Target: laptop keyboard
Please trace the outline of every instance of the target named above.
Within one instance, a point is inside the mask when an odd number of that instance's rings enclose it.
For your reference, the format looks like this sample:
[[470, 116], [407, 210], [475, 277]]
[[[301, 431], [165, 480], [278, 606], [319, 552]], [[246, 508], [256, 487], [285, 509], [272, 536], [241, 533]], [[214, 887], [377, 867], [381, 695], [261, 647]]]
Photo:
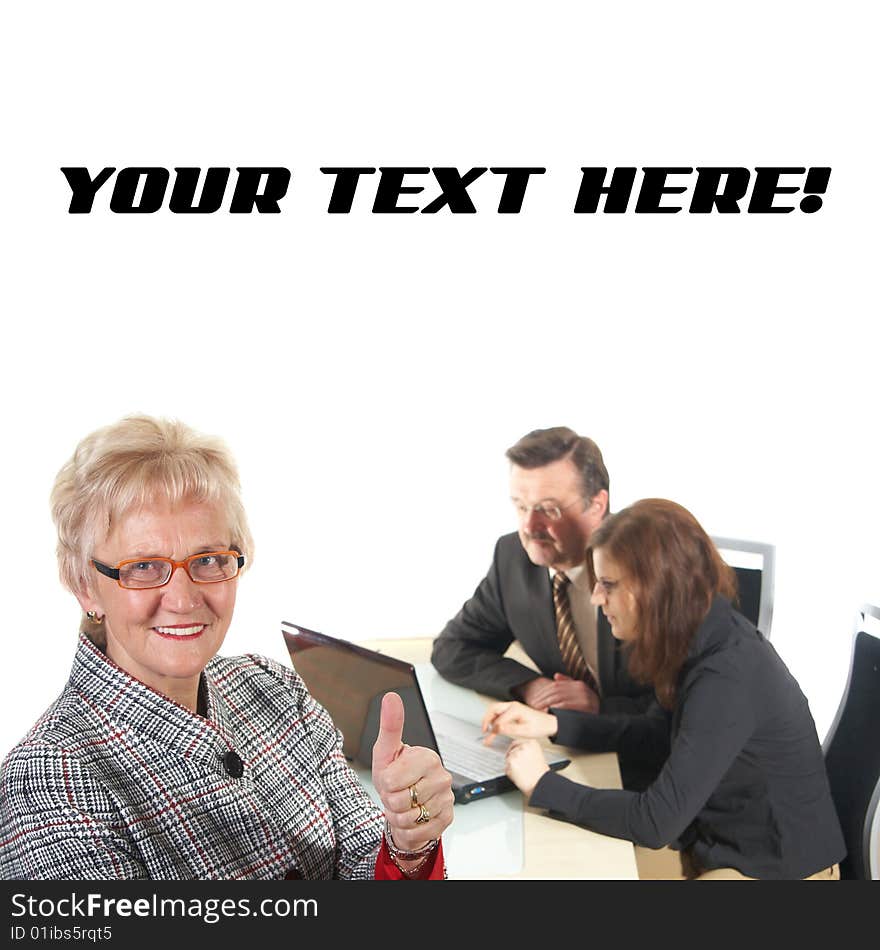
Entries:
[[437, 734], [436, 737], [439, 751], [445, 767], [449, 770], [477, 781], [485, 781], [505, 775], [505, 752], [510, 740], [495, 739], [496, 746], [488, 747], [477, 741], [468, 741], [447, 735]]

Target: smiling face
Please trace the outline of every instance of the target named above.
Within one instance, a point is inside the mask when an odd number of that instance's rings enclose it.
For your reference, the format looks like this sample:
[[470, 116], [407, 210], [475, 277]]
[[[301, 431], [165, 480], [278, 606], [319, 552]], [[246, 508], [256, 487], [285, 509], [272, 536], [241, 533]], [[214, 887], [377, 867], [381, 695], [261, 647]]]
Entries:
[[[141, 590], [122, 589], [116, 581], [93, 570], [90, 591], [78, 598], [85, 611], [94, 611], [105, 619], [107, 657], [144, 684], [195, 710], [199, 677], [207, 662], [216, 654], [222, 644], [232, 618], [238, 578], [214, 584], [195, 584], [183, 568], [178, 568], [164, 587]], [[119, 521], [105, 540], [95, 546], [94, 558], [112, 566], [124, 560], [141, 557], [168, 557], [178, 560], [202, 552], [230, 549], [230, 528], [219, 506], [195, 502], [187, 502], [174, 506], [164, 503], [132, 512]]]
[[610, 624], [612, 633], [615, 638], [624, 641], [635, 640], [638, 636], [638, 610], [636, 598], [622, 568], [601, 547], [592, 551], [593, 568], [597, 581], [591, 597], [591, 603], [601, 608]]
[[[519, 518], [519, 538], [531, 561], [536, 565], [564, 569], [583, 563], [589, 538], [604, 516], [607, 505], [607, 493], [603, 490], [586, 503], [583, 498], [583, 487], [580, 474], [570, 459], [565, 458], [537, 468], [526, 469], [515, 465], [511, 467], [510, 494]], [[545, 509], [553, 507], [560, 509], [560, 517], [554, 521], [534, 507]]]

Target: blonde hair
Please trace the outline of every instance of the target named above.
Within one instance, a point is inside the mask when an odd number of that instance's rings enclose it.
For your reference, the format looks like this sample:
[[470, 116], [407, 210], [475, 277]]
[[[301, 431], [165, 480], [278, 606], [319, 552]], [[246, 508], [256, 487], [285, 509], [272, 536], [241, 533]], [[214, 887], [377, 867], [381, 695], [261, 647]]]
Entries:
[[172, 505], [190, 500], [218, 504], [228, 518], [231, 545], [246, 556], [246, 565], [253, 556], [253, 543], [241, 498], [237, 467], [226, 445], [218, 438], [200, 434], [179, 421], [137, 415], [99, 429], [84, 438], [58, 473], [51, 494], [51, 512], [58, 534], [57, 553], [61, 582], [75, 594], [86, 594], [90, 585], [90, 561], [96, 544], [108, 536], [115, 524], [130, 511], [165, 500]]

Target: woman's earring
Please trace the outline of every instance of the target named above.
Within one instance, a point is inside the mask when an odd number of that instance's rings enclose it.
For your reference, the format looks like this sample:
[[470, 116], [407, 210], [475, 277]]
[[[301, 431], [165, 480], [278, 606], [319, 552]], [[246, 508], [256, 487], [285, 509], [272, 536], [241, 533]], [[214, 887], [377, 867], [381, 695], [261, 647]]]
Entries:
[[97, 624], [101, 623], [103, 621], [103, 617], [98, 617], [97, 612], [92, 610], [86, 612], [87, 617], [92, 623]]

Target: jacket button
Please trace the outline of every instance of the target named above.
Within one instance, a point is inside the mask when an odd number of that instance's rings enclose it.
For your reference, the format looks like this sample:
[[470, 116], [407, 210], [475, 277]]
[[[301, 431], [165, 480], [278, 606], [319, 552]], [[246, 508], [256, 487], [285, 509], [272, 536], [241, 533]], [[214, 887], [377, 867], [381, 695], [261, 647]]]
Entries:
[[229, 750], [223, 756], [223, 763], [229, 775], [234, 778], [240, 778], [244, 772], [244, 766], [242, 761], [235, 751]]

